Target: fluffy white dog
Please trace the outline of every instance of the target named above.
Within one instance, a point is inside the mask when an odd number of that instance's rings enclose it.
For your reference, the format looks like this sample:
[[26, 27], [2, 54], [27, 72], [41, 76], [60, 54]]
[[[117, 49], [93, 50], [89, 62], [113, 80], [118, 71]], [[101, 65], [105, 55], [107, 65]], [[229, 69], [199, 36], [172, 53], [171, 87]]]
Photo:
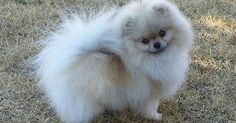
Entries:
[[87, 123], [92, 121], [97, 115], [105, 110], [120, 110], [128, 107], [134, 111], [149, 119], [157, 120], [161, 120], [162, 116], [157, 110], [161, 98], [175, 94], [185, 79], [189, 64], [189, 54], [193, 41], [193, 34], [191, 25], [177, 7], [173, 4], [164, 0], [153, 0], [149, 1], [138, 1], [129, 3], [122, 8], [109, 10], [109, 12], [103, 12], [89, 19], [85, 19], [78, 17], [68, 20], [63, 24], [61, 29], [51, 34], [46, 40], [46, 45], [37, 57], [36, 63], [38, 67], [37, 71], [39, 79], [39, 84], [42, 86], [50, 100], [52, 106], [63, 121], [77, 123]]

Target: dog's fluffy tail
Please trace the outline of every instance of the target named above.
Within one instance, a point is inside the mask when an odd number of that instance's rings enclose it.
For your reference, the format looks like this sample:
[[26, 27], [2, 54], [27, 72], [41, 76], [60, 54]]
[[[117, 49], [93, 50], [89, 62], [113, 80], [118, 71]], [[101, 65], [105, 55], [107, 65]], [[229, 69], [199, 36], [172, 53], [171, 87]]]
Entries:
[[[109, 26], [112, 26], [111, 22], [115, 14], [115, 10], [104, 14], [98, 14], [94, 17], [86, 17], [82, 18], [74, 15], [72, 19], [66, 19], [57, 31], [50, 34], [43, 42], [43, 49], [36, 58], [35, 63], [37, 66], [37, 71], [39, 78], [43, 78], [44, 74], [51, 74], [51, 75], [55, 74], [59, 71], [63, 71], [70, 66], [71, 63], [81, 56], [85, 55], [92, 52], [99, 52], [108, 54], [117, 55], [121, 52], [120, 48], [121, 44], [115, 40], [118, 38], [117, 34], [112, 34], [112, 30], [109, 30]], [[40, 80], [40, 82], [42, 81], [44, 80]], [[100, 12], [103, 13], [105, 12]]]

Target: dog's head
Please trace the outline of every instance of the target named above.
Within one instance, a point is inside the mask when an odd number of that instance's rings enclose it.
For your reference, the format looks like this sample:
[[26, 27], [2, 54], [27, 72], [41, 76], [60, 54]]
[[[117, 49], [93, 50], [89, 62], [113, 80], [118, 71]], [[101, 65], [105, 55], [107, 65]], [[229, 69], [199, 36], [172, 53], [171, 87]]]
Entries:
[[138, 3], [132, 3], [125, 7], [125, 9], [123, 12], [126, 16], [123, 21], [122, 26], [122, 35], [125, 41], [125, 45], [127, 50], [131, 52], [136, 52], [155, 55], [164, 52], [170, 48], [178, 48], [181, 50], [190, 49], [192, 44], [192, 32], [191, 25], [177, 7], [173, 4], [167, 1], [157, 0], [153, 0], [151, 1], [145, 1]]

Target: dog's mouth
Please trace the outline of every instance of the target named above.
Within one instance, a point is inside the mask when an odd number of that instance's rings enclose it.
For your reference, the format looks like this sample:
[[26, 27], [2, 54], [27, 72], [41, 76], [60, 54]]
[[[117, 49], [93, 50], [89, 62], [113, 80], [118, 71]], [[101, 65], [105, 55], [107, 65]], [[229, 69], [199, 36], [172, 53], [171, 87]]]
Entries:
[[147, 52], [151, 54], [158, 54], [164, 51], [167, 47], [166, 45], [165, 47], [158, 49], [153, 50], [153, 49], [148, 50]]

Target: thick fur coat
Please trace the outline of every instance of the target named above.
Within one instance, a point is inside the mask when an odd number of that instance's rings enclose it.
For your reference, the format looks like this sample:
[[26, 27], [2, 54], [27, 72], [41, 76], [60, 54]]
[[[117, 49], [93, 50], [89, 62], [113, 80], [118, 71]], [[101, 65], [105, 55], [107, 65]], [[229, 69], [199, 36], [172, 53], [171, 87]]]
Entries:
[[[146, 1], [132, 2], [119, 9], [110, 9], [109, 12], [102, 12], [97, 15], [85, 20], [83, 17], [76, 16], [72, 19], [66, 20], [58, 31], [54, 32], [45, 39], [45, 45], [43, 49], [39, 54], [35, 62], [37, 66], [37, 74], [39, 78], [39, 85], [43, 88], [56, 112], [64, 122], [68, 122], [87, 123], [92, 121], [97, 115], [105, 110], [121, 110], [127, 107], [149, 119], [157, 120], [161, 120], [161, 113], [157, 112], [158, 105], [161, 98], [175, 94], [184, 81], [189, 64], [189, 55], [192, 45], [193, 35], [191, 25], [185, 17], [174, 4], [164, 0]], [[163, 46], [163, 50], [154, 52], [152, 45], [157, 41], [161, 42], [161, 46]], [[148, 37], [151, 41], [147, 44], [143, 44], [141, 41], [143, 37]], [[160, 37], [160, 29], [165, 30], [165, 36]]]

